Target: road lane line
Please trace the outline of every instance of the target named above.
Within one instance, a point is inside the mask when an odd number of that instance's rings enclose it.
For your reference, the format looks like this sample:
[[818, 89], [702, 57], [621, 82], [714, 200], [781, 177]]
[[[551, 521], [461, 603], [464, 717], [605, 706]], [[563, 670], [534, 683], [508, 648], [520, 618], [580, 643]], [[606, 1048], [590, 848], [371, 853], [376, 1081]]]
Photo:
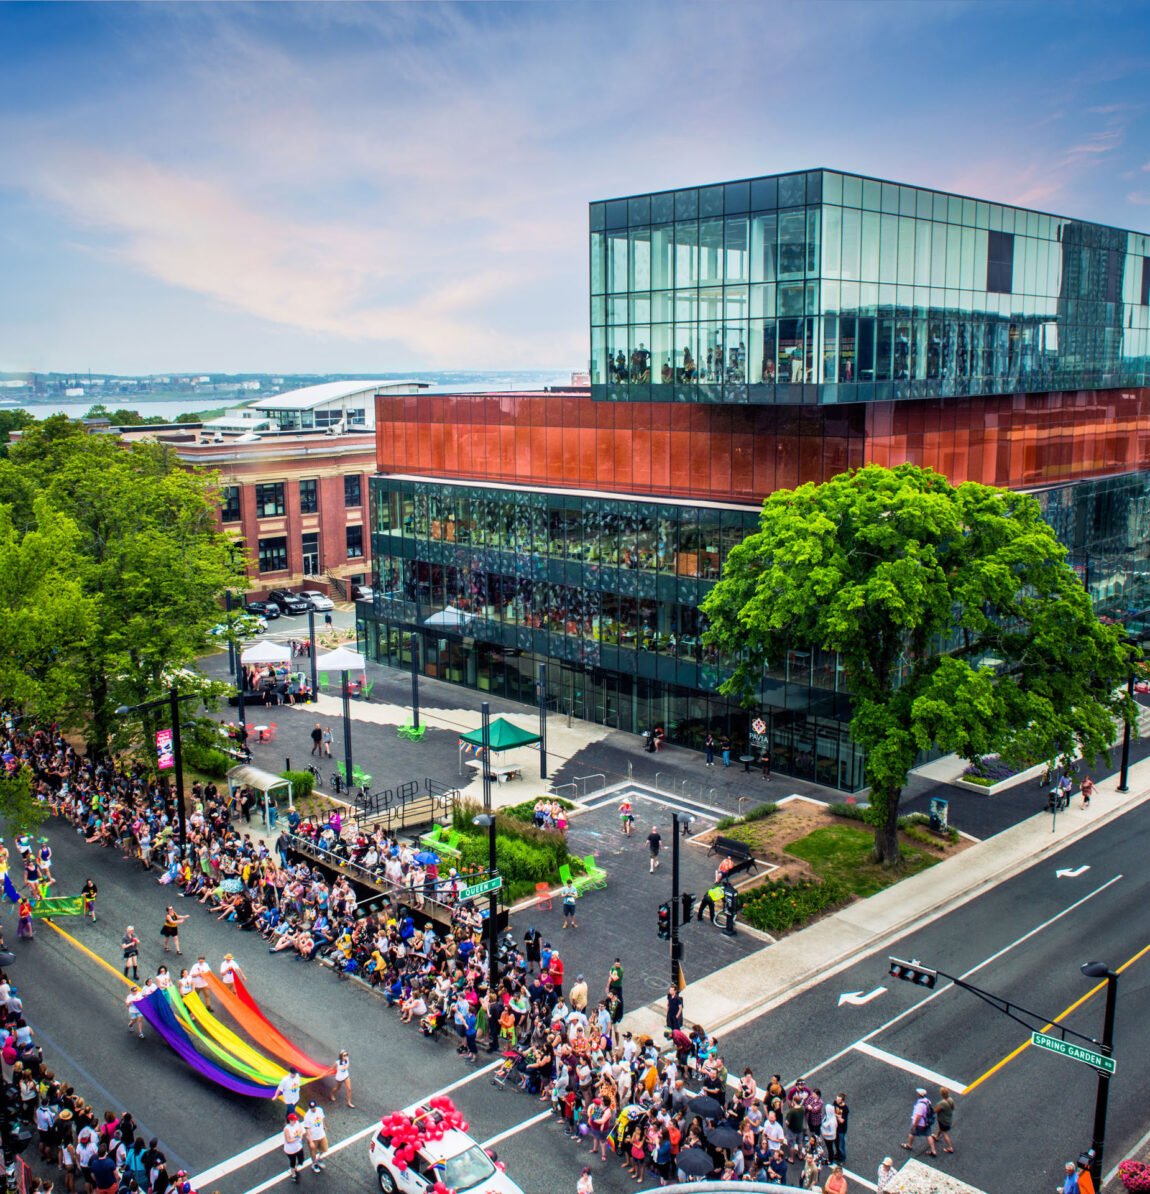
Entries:
[[[242, 1168], [282, 1147], [282, 1132], [277, 1134], [221, 1162], [196, 1176], [194, 1184], [198, 1187], [205, 1186]], [[488, 1073], [504, 1063], [501, 1059], [469, 1073], [436, 1091], [423, 1096], [404, 1109], [404, 1113], [409, 1113], [430, 1099], [446, 1095]], [[328, 1150], [329, 1155], [364, 1139], [378, 1128], [379, 1120], [374, 1120], [364, 1128], [343, 1139]], [[286, 1172], [246, 1192], [252, 1194], [271, 1188], [287, 1177]]]
[[493, 1136], [481, 1144], [482, 1148], [486, 1149], [533, 1126], [534, 1125], [552, 1117], [554, 1113], [550, 1110], [546, 1110], [531, 1117], [517, 1125]]
[[967, 1088], [963, 1083], [940, 1074], [935, 1071], [871, 1045], [864, 1041], [856, 1044], [853, 1049], [937, 1085], [945, 1087], [960, 1094], [966, 1093]]
[[[1119, 874], [995, 953], [958, 977], [964, 981], [988, 965], [1067, 915], [1123, 878], [1123, 874]], [[954, 983], [947, 982], [927, 996], [890, 1019], [855, 1042], [848, 1045], [803, 1074], [803, 1078], [809, 1078], [820, 1070], [844, 1057], [854, 1049], [856, 1044], [866, 1042], [890, 1028], [946, 991], [954, 988]]]
[[[964, 1093], [968, 1093], [990, 1077], [1031, 1046], [1031, 1040], [1027, 1039], [988, 1070], [973, 1081]], [[1045, 1032], [1071, 1014], [1096, 994], [1107, 986], [1107, 981], [1103, 980], [1078, 999], [1039, 1031]], [[1150, 951], [1150, 945], [1147, 945], [1116, 970], [1119, 974]]]

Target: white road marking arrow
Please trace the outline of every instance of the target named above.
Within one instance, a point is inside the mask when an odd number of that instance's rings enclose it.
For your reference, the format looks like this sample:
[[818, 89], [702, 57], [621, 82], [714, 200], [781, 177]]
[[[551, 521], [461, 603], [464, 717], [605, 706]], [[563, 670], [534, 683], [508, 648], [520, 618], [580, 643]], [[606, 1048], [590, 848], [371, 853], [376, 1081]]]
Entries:
[[861, 991], [844, 993], [839, 996], [838, 1003], [839, 1007], [848, 1004], [855, 1006], [861, 1006], [875, 999], [886, 991], [886, 987], [878, 987], [864, 995]]
[[1082, 865], [1075, 869], [1062, 869], [1056, 870], [1056, 877], [1078, 877], [1090, 869], [1090, 865]]

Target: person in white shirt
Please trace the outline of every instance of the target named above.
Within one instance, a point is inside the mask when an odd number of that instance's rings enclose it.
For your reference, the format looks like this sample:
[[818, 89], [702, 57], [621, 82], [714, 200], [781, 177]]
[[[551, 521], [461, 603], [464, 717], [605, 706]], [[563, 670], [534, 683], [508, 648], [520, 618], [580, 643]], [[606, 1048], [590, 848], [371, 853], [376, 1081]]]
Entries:
[[293, 1065], [279, 1082], [274, 1092], [273, 1099], [282, 1101], [288, 1109], [290, 1119], [299, 1100], [301, 1084], [298, 1070]]
[[768, 1113], [767, 1121], [763, 1128], [763, 1133], [771, 1144], [781, 1147], [785, 1144], [786, 1134], [783, 1125], [779, 1122], [775, 1111], [771, 1109]]
[[182, 968], [177, 984], [179, 995], [184, 998], [191, 994], [194, 989], [194, 984], [187, 968]]
[[297, 1114], [293, 1110], [288, 1116], [282, 1133], [283, 1139], [283, 1149], [287, 1159], [289, 1176], [294, 1183], [299, 1184], [298, 1171], [302, 1158], [305, 1129]]
[[246, 981], [246, 976], [238, 964], [234, 960], [232, 954], [227, 953], [222, 961], [220, 969], [220, 978], [227, 988], [234, 993], [234, 978], [237, 974], [242, 981]]
[[144, 1038], [142, 1014], [137, 1006], [138, 1001], [143, 998], [143, 994], [139, 986], [133, 985], [125, 1000], [129, 1015], [128, 1030], [135, 1031], [140, 1039]]
[[346, 1100], [348, 1108], [355, 1108], [351, 1100], [352, 1096], [350, 1080], [350, 1065], [347, 1051], [341, 1051], [335, 1064], [334, 1071], [335, 1084], [331, 1092], [330, 1101], [334, 1103], [336, 1099], [336, 1095], [341, 1085], [345, 1085]]
[[325, 1168], [322, 1159], [328, 1148], [328, 1142], [326, 1136], [325, 1113], [314, 1100], [310, 1102], [303, 1121], [307, 1134], [308, 1143], [311, 1155], [313, 1172], [320, 1172]]
[[206, 976], [211, 973], [211, 969], [204, 956], [200, 956], [190, 969], [189, 973], [192, 979], [194, 988], [208, 1010], [213, 1011]]

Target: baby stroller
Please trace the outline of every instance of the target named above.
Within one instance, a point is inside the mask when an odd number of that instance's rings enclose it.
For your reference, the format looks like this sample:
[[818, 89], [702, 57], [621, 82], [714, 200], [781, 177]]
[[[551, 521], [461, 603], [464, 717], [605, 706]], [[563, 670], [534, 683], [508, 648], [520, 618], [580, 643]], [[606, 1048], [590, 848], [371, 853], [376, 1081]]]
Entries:
[[525, 1055], [520, 1050], [510, 1049], [502, 1053], [504, 1060], [493, 1073], [491, 1079], [491, 1084], [501, 1089], [505, 1088], [509, 1080], [514, 1089], [526, 1090], [527, 1077], [521, 1067]]

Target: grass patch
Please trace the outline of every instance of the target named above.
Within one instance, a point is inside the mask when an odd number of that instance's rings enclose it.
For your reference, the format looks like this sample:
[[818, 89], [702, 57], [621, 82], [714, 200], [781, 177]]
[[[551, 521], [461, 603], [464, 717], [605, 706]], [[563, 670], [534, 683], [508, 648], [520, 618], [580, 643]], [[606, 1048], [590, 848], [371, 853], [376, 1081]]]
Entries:
[[820, 828], [788, 845], [786, 851], [808, 863], [819, 877], [861, 897], [868, 897], [904, 878], [927, 868], [939, 860], [914, 847], [902, 846], [902, 864], [898, 870], [884, 867], [873, 861], [873, 835], [865, 830], [846, 825], [832, 825]]
[[[720, 831], [727, 831], [735, 827], [748, 823], [764, 819], [776, 813], [780, 806], [776, 803], [767, 802], [753, 808], [743, 816], [722, 817], [716, 824], [716, 829]], [[727, 836], [732, 836], [739, 840], [744, 840], [736, 834], [727, 833]]]

